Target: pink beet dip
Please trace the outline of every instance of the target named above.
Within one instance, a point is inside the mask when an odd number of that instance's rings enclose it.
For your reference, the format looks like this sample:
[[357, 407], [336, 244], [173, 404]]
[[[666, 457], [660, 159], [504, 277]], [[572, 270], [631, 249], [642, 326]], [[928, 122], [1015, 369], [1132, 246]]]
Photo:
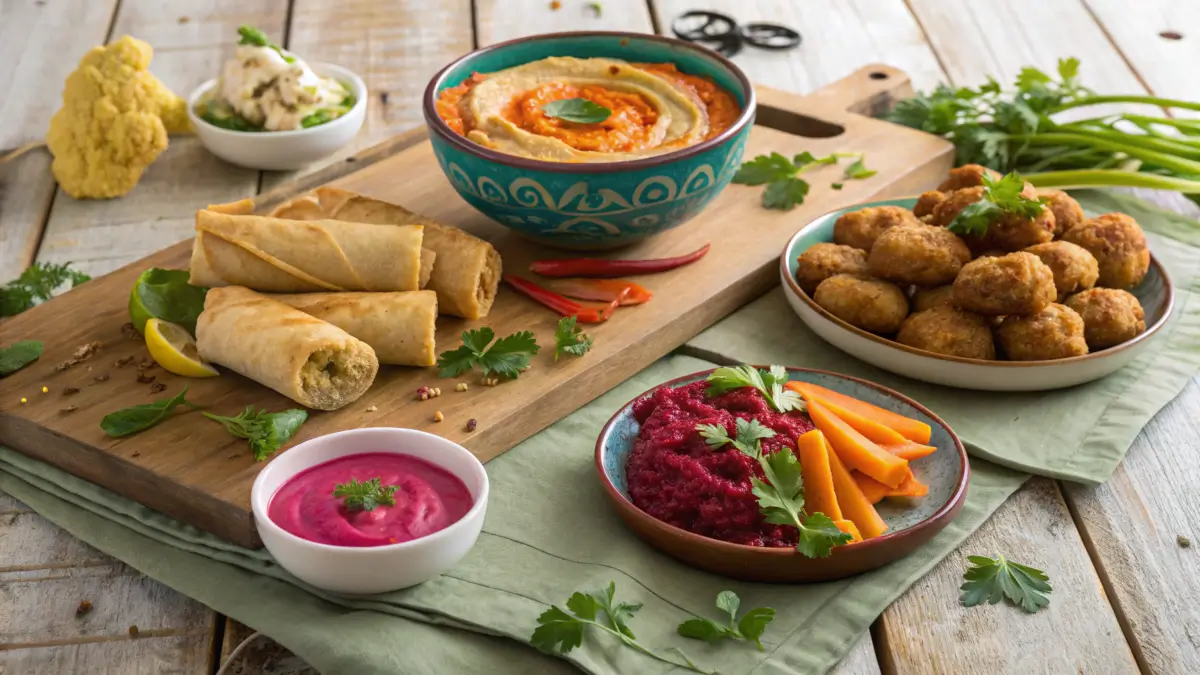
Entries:
[[[322, 544], [350, 547], [375, 547], [410, 541], [442, 530], [461, 519], [473, 506], [473, 498], [463, 481], [446, 470], [422, 459], [408, 455], [379, 452], [345, 456], [310, 468], [292, 477], [279, 488], [270, 501], [268, 515], [271, 521], [295, 536]], [[364, 482], [378, 477], [385, 486], [399, 486], [393, 493], [394, 506], [381, 505], [369, 511], [348, 509], [341, 498], [332, 497], [335, 487], [353, 479]]]

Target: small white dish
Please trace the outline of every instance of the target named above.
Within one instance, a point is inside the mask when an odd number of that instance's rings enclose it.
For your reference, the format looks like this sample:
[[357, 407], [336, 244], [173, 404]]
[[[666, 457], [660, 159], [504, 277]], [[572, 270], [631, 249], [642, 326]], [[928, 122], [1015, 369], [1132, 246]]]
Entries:
[[[347, 430], [308, 440], [278, 455], [260, 472], [253, 485], [251, 495], [252, 508], [258, 533], [268, 551], [283, 568], [308, 584], [337, 593], [358, 595], [388, 592], [422, 583], [438, 576], [458, 563], [474, 545], [482, 529], [488, 500], [489, 482], [482, 463], [462, 446], [435, 435], [412, 429], [380, 427]], [[443, 529], [421, 538], [386, 546], [368, 547], [335, 546], [309, 541], [286, 531], [270, 520], [268, 511], [271, 500], [283, 484], [304, 470], [344, 456], [379, 452], [401, 454], [423, 459], [457, 476], [466, 486], [475, 502], [463, 518]]]
[[834, 316], [814, 302], [799, 286], [795, 278], [797, 257], [812, 244], [833, 241], [833, 225], [841, 214], [874, 206], [897, 206], [912, 209], [917, 198], [899, 198], [854, 205], [822, 215], [803, 227], [790, 239], [781, 256], [779, 270], [786, 299], [796, 314], [811, 330], [828, 343], [861, 360], [890, 372], [930, 383], [981, 391], [1042, 391], [1068, 387], [1096, 380], [1119, 370], [1140, 356], [1167, 321], [1173, 309], [1174, 291], [1166, 271], [1151, 252], [1151, 265], [1146, 278], [1132, 292], [1144, 307], [1146, 330], [1126, 343], [1100, 351], [1064, 359], [1040, 361], [993, 361], [947, 356], [913, 348], [853, 326]]
[[227, 130], [208, 123], [197, 115], [195, 109], [198, 102], [218, 82], [215, 78], [204, 83], [192, 92], [187, 101], [187, 114], [197, 135], [208, 150], [225, 161], [248, 168], [263, 170], [295, 170], [333, 154], [351, 142], [359, 132], [365, 119], [368, 91], [362, 79], [350, 70], [331, 64], [315, 63], [310, 64], [314, 72], [324, 77], [331, 77], [349, 86], [356, 100], [355, 105], [344, 115], [330, 122], [304, 129], [281, 131], [247, 132]]

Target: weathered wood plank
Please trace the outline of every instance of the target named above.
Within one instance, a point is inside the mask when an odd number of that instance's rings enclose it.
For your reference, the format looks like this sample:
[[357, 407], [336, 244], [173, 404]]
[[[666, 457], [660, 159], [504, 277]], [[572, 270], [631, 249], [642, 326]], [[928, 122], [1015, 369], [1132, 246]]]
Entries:
[[316, 670], [289, 650], [268, 637], [261, 635], [248, 644], [234, 657], [233, 652], [254, 633], [252, 629], [232, 619], [225, 619], [225, 628], [220, 657], [222, 664], [226, 664], [228, 675], [318, 675]]
[[[479, 46], [484, 46], [529, 35], [570, 30], [603, 30], [637, 32], [654, 32], [646, 2], [642, 0], [607, 0], [602, 3], [591, 3], [584, 0], [564, 0], [558, 9], [552, 9], [550, 0], [476, 0], [476, 33]], [[600, 4], [599, 14], [592, 5]]]

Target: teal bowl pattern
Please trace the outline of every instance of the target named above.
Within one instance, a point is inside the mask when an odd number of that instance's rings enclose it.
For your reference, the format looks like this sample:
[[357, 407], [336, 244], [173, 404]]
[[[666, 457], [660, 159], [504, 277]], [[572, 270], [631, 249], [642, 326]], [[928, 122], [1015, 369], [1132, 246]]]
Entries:
[[[740, 165], [754, 117], [755, 99], [752, 85], [739, 68], [716, 53], [685, 42], [657, 36], [614, 32], [555, 33], [511, 41], [473, 52], [448, 65], [432, 79], [424, 95], [424, 111], [433, 149], [441, 168], [459, 195], [484, 215], [525, 236], [553, 246], [581, 249], [601, 249], [626, 245], [682, 224], [698, 213], [727, 186]], [[673, 62], [685, 73], [707, 76], [734, 94], [744, 112], [729, 130], [700, 144], [658, 156], [630, 161], [606, 163], [572, 163], [541, 161], [501, 153], [478, 145], [455, 133], [436, 114], [435, 101], [442, 90], [459, 84], [473, 73], [494, 72], [552, 56], [603, 57], [638, 62]]]

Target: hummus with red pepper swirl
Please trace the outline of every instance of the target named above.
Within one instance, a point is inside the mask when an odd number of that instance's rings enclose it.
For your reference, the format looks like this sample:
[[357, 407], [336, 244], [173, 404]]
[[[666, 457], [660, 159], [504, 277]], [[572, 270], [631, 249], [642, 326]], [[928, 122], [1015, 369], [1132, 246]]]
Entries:
[[[607, 58], [552, 57], [489, 74], [475, 74], [459, 85], [441, 91], [436, 105], [439, 116], [456, 132], [478, 144], [507, 154], [550, 161], [577, 162], [612, 162], [653, 156], [695, 145], [730, 128], [742, 111], [733, 94], [705, 78], [680, 72], [672, 63], [638, 64]], [[587, 110], [600, 112], [590, 117], [556, 116], [555, 103], [585, 104]]]

